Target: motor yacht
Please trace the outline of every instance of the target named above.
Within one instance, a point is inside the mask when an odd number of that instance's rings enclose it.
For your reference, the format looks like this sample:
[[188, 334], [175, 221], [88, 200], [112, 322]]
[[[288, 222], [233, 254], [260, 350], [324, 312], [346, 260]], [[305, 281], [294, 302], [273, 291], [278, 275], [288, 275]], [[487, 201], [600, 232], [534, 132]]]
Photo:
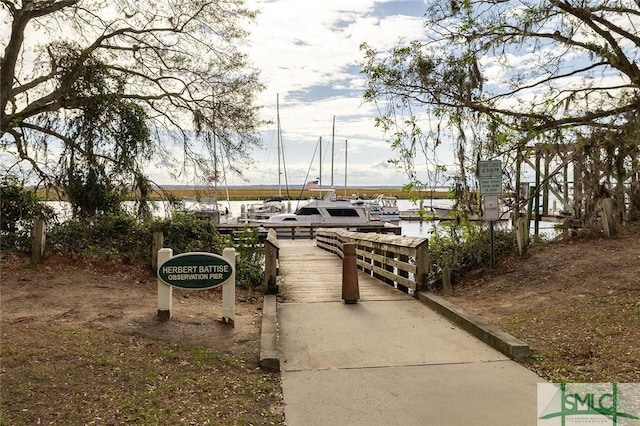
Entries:
[[372, 223], [380, 223], [379, 218], [372, 217], [366, 204], [353, 203], [348, 199], [339, 198], [336, 194], [335, 189], [315, 190], [316, 191], [326, 191], [325, 197], [312, 199], [293, 213], [287, 213], [272, 215], [267, 222], [284, 223], [295, 222], [317, 224], [339, 224], [352, 225]]

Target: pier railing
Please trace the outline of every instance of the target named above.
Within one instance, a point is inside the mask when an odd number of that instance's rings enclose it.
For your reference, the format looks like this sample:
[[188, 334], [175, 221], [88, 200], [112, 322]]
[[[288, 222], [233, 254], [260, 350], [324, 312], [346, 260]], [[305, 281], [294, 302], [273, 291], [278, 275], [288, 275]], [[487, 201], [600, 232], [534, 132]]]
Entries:
[[425, 286], [429, 262], [428, 239], [422, 238], [372, 233], [353, 232], [341, 229], [329, 229], [325, 228], [316, 230], [316, 243], [318, 247], [336, 254], [342, 258], [343, 254], [342, 247], [344, 243], [354, 243], [356, 248], [356, 262], [359, 269], [384, 282], [411, 294], [415, 294]]
[[346, 228], [358, 232], [372, 232], [377, 233], [400, 234], [401, 228], [396, 225], [386, 224], [382, 222], [356, 225], [338, 224], [315, 224], [295, 222], [281, 223], [264, 223], [240, 224], [222, 224], [217, 226], [218, 231], [222, 234], [229, 235], [235, 239], [240, 234], [247, 228], [257, 228], [260, 224], [268, 231], [272, 229], [276, 232], [278, 239], [314, 239], [317, 231], [322, 228]]

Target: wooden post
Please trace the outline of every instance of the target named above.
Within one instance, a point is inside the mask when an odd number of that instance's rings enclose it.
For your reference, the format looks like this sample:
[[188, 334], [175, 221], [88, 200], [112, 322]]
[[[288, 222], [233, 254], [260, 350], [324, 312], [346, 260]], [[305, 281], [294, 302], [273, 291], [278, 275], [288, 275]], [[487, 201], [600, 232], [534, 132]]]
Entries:
[[163, 246], [163, 232], [153, 232], [152, 253], [152, 270], [157, 272], [158, 266], [158, 252]]
[[563, 207], [563, 211], [569, 203], [569, 195], [568, 168], [568, 164], [566, 161], [563, 167], [563, 202], [564, 200]]
[[495, 266], [496, 261], [495, 256], [495, 243], [494, 222], [492, 219], [490, 222], [490, 267], [492, 270]]
[[583, 217], [582, 211], [583, 185], [583, 174], [582, 167], [580, 162], [576, 160], [573, 163], [573, 195], [574, 213], [574, 217], [579, 218]]
[[614, 215], [614, 203], [612, 198], [606, 198], [601, 201], [601, 214], [603, 231], [605, 235], [609, 238], [615, 237], [617, 233], [615, 220]]
[[542, 206], [542, 215], [546, 217], [549, 213], [549, 195], [550, 189], [549, 180], [550, 180], [549, 176], [550, 158], [551, 156], [549, 152], [548, 147], [544, 153], [544, 170], [543, 183]]
[[31, 260], [32, 264], [37, 264], [41, 263], [44, 255], [45, 244], [46, 240], [46, 225], [44, 220], [40, 219], [36, 219], [33, 226], [32, 231], [32, 256]]
[[453, 258], [451, 253], [447, 253], [443, 256], [444, 258], [444, 264], [442, 267], [442, 277], [443, 289], [446, 294], [450, 294], [452, 290], [451, 278], [452, 272], [452, 268]]
[[516, 201], [512, 219], [512, 224], [515, 228], [517, 218], [520, 216], [521, 206], [520, 188], [521, 182], [522, 153], [522, 148], [518, 147], [516, 158], [515, 181], [515, 199]]
[[429, 266], [429, 262], [428, 241], [425, 241], [416, 247], [416, 255], [415, 259], [416, 265], [416, 270], [414, 278], [416, 285], [415, 296], [420, 291], [426, 286], [426, 282]]
[[354, 243], [345, 243], [343, 246], [343, 257], [342, 280], [342, 298], [346, 304], [355, 304], [360, 297], [359, 292], [359, 287], [356, 262], [356, 252]]
[[533, 212], [534, 216], [534, 233], [536, 236], [539, 235], [540, 208], [540, 188], [541, 172], [540, 168], [541, 156], [541, 151], [539, 147], [540, 146], [536, 146], [535, 155], [535, 191], [533, 195], [535, 197], [535, 201], [534, 205], [535, 211]]
[[529, 242], [529, 222], [526, 217], [518, 217], [516, 221], [516, 237], [518, 248], [519, 254], [524, 255], [527, 251], [528, 246]]
[[277, 281], [277, 262], [279, 254], [279, 243], [277, 239], [277, 235], [275, 229], [270, 229], [266, 238], [264, 248], [265, 246], [265, 278], [266, 294], [278, 294]]

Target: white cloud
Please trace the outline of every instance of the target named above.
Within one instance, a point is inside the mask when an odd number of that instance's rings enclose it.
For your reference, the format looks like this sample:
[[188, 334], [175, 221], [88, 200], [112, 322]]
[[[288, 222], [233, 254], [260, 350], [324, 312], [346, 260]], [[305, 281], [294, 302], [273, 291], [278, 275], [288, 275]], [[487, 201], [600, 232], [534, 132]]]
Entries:
[[[327, 144], [332, 139], [332, 118], [336, 116], [335, 139], [336, 143], [334, 164], [344, 160], [344, 140], [348, 140], [349, 169], [353, 170], [353, 183], [361, 185], [374, 185], [392, 181], [399, 186], [401, 177], [394, 169], [379, 167], [394, 156], [381, 131], [373, 126], [377, 113], [374, 105], [361, 103], [365, 81], [357, 66], [364, 59], [359, 47], [364, 41], [377, 48], [392, 47], [402, 38], [411, 39], [420, 38], [424, 32], [422, 18], [424, 6], [423, 1], [401, 2], [366, 0], [331, 0], [320, 2], [289, 0], [264, 1], [254, 0], [247, 5], [261, 10], [256, 23], [250, 27], [251, 36], [246, 50], [255, 66], [261, 70], [262, 79], [267, 87], [258, 102], [264, 105], [263, 117], [276, 123], [276, 94], [280, 95], [280, 114], [284, 145], [288, 161], [287, 167], [293, 179], [304, 180], [320, 135]], [[253, 183], [272, 183], [278, 179], [274, 124], [270, 129], [265, 129], [267, 150], [256, 154], [258, 170], [246, 172]], [[380, 10], [392, 10], [396, 5], [411, 6], [412, 15], [381, 13]], [[330, 159], [324, 155], [330, 147], [324, 146], [323, 182], [329, 182], [326, 173], [330, 167]], [[312, 165], [313, 174], [319, 172], [317, 165]], [[264, 176], [268, 170], [272, 178]]]

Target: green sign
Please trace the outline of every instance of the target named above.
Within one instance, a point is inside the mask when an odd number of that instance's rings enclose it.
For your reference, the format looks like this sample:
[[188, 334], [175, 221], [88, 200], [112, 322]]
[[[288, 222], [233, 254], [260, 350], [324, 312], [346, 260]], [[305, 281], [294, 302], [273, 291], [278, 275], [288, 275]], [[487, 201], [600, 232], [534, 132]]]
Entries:
[[174, 287], [189, 289], [208, 289], [221, 285], [231, 277], [233, 271], [233, 267], [227, 260], [220, 256], [211, 253], [199, 252], [191, 252], [174, 256], [160, 266], [158, 270], [158, 277], [165, 283]]
[[501, 160], [487, 160], [485, 161], [478, 161], [478, 177], [482, 178], [483, 177], [502, 177], [502, 171]]
[[487, 161], [478, 161], [477, 168], [478, 166], [478, 176], [480, 187], [480, 193], [484, 195], [489, 194], [501, 194], [502, 190], [502, 169], [501, 160], [489, 160]]
[[502, 194], [502, 179], [499, 177], [479, 177], [480, 189], [480, 193], [484, 195], [492, 194], [497, 195]]

